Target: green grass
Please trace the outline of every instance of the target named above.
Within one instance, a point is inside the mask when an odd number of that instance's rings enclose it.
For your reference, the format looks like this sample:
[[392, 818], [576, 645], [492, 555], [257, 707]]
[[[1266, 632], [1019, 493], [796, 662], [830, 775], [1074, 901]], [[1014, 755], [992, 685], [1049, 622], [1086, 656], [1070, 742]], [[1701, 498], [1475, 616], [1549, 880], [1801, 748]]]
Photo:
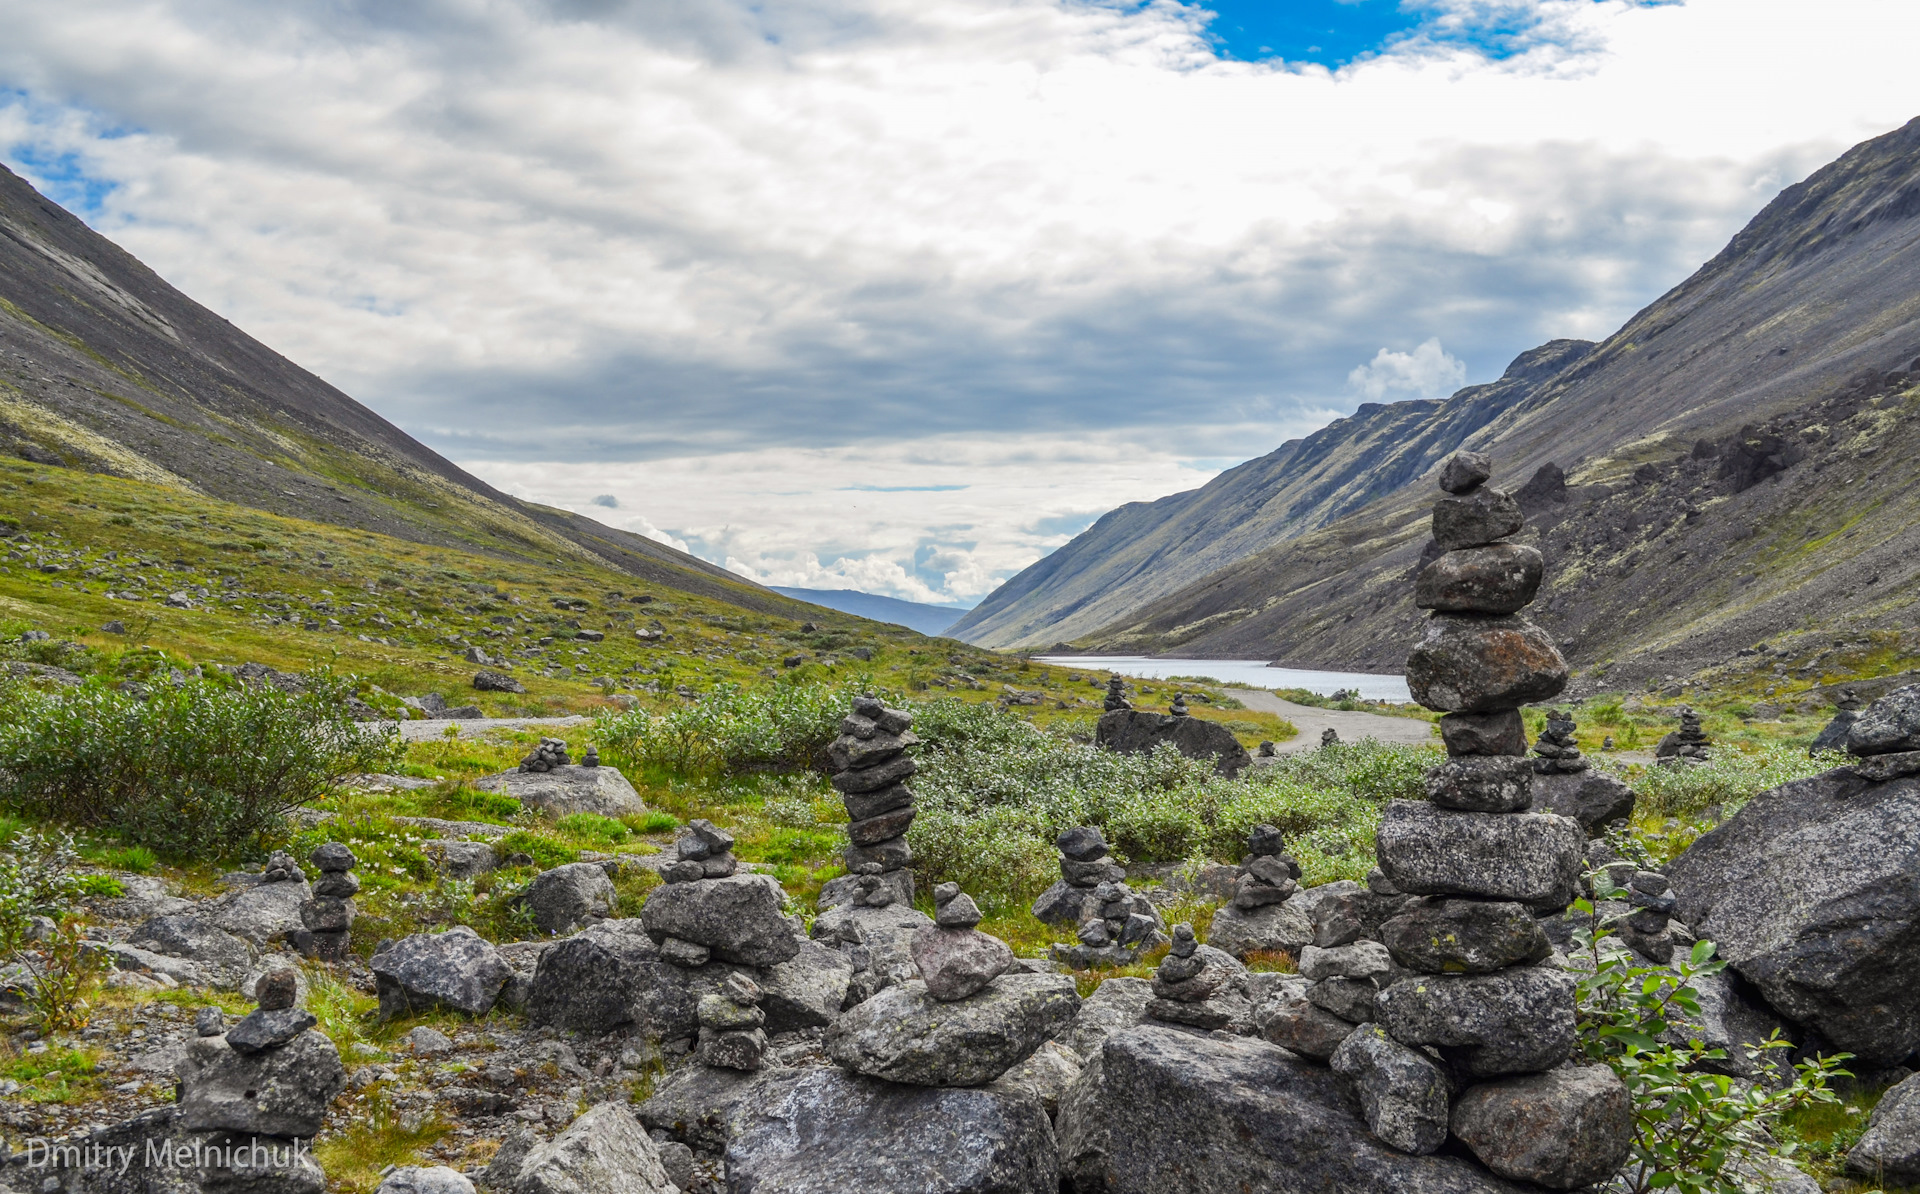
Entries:
[[73, 1048], [50, 1048], [39, 1054], [21, 1052], [0, 1059], [0, 1076], [21, 1083], [23, 1089], [8, 1097], [31, 1103], [70, 1103], [98, 1096], [104, 1090], [94, 1071], [100, 1059], [96, 1051]]
[[379, 1187], [384, 1171], [390, 1167], [422, 1163], [425, 1150], [445, 1138], [452, 1126], [436, 1115], [414, 1121], [402, 1116], [392, 1105], [378, 1083], [353, 1099], [353, 1110], [346, 1130], [317, 1139], [313, 1148], [314, 1157], [327, 1174], [329, 1189], [348, 1191], [352, 1194], [370, 1194]]

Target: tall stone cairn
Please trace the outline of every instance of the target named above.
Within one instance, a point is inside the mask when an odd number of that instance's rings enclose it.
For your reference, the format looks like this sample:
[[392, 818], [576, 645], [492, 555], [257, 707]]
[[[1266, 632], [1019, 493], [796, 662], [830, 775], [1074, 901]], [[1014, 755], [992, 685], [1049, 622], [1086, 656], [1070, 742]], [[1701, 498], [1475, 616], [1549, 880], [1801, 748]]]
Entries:
[[914, 759], [905, 752], [920, 740], [911, 733], [912, 715], [886, 706], [872, 696], [855, 697], [850, 715], [841, 721], [841, 734], [828, 747], [830, 761], [836, 772], [830, 781], [841, 792], [849, 817], [850, 844], [843, 855], [849, 874], [862, 876], [860, 903], [881, 906], [893, 902], [912, 904], [913, 882], [908, 866], [913, 857], [904, 836], [915, 817], [914, 794], [905, 782], [918, 770]]
[[[1435, 1089], [1459, 1089], [1454, 1112], [1496, 1103], [1511, 1117], [1519, 1101], [1537, 1140], [1563, 1140], [1569, 1155], [1515, 1161], [1496, 1125], [1456, 1121], [1452, 1131], [1500, 1175], [1566, 1190], [1601, 1179], [1625, 1160], [1624, 1089], [1584, 1070], [1557, 1070], [1575, 1044], [1575, 981], [1548, 960], [1552, 949], [1536, 917], [1563, 909], [1578, 894], [1586, 838], [1576, 820], [1531, 810], [1534, 774], [1519, 706], [1554, 698], [1567, 683], [1567, 667], [1549, 637], [1520, 614], [1539, 588], [1544, 563], [1537, 549], [1509, 541], [1523, 526], [1514, 496], [1487, 486], [1490, 462], [1478, 453], [1458, 453], [1444, 463], [1433, 518], [1433, 535], [1443, 553], [1416, 578], [1416, 604], [1432, 612], [1407, 665], [1409, 687], [1418, 703], [1444, 714], [1439, 725], [1449, 758], [1426, 775], [1427, 802], [1395, 801], [1385, 810], [1377, 847], [1380, 868], [1394, 888], [1417, 898], [1380, 927], [1379, 936], [1395, 966], [1411, 972], [1383, 988], [1373, 1003], [1380, 1034], [1344, 1041], [1332, 1064], [1362, 1091], [1374, 1134], [1406, 1152], [1432, 1152], [1448, 1134], [1431, 1105]], [[1392, 1128], [1397, 1085], [1422, 1101], [1425, 1128], [1411, 1132]], [[1437, 1088], [1418, 1064], [1429, 1048], [1439, 1055], [1451, 1081]], [[1586, 1076], [1586, 1086], [1552, 1078], [1518, 1081], [1548, 1071]], [[1491, 1084], [1504, 1092], [1498, 1101], [1473, 1093]]]
[[1704, 730], [1700, 715], [1690, 707], [1682, 707], [1679, 712], [1680, 728], [1666, 735], [1656, 747], [1656, 761], [1669, 765], [1692, 764], [1703, 764], [1709, 761], [1711, 742]]
[[1587, 770], [1590, 764], [1582, 755], [1575, 740], [1576, 723], [1571, 712], [1566, 710], [1551, 710], [1548, 715], [1545, 729], [1535, 743], [1533, 766], [1537, 774], [1576, 774]]
[[1123, 679], [1118, 674], [1109, 678], [1107, 691], [1104, 702], [1104, 712], [1111, 712], [1127, 710], [1133, 708], [1125, 696]]
[[351, 899], [359, 890], [360, 882], [352, 872], [357, 860], [351, 850], [342, 843], [330, 842], [317, 847], [308, 859], [321, 873], [321, 878], [312, 885], [313, 896], [300, 906], [300, 916], [306, 932], [304, 952], [321, 961], [337, 962], [346, 960], [351, 928], [356, 913]]

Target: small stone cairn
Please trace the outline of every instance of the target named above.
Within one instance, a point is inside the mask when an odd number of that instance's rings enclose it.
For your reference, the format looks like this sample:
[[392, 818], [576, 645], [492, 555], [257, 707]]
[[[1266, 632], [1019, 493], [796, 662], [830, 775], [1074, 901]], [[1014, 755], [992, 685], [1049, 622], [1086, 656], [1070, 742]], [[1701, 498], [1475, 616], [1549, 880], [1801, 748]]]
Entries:
[[570, 764], [569, 748], [562, 739], [544, 738], [519, 762], [518, 771], [532, 773], [546, 773]]
[[1184, 693], [1177, 693], [1169, 707], [1169, 714], [1174, 717], [1186, 717], [1190, 715], [1190, 711], [1187, 705]]
[[744, 1071], [758, 1071], [765, 1064], [768, 1042], [764, 1027], [766, 1016], [760, 1005], [763, 993], [759, 985], [746, 975], [735, 971], [723, 984], [719, 992], [702, 996], [697, 1009], [699, 1026], [697, 1060], [710, 1067]]
[[1112, 712], [1132, 709], [1132, 705], [1126, 698], [1124, 691], [1124, 682], [1119, 675], [1110, 677], [1104, 703], [1104, 712]]
[[1668, 765], [1687, 764], [1703, 764], [1709, 761], [1711, 743], [1704, 731], [1700, 715], [1690, 707], [1682, 707], [1679, 714], [1681, 724], [1679, 729], [1663, 737], [1656, 749], [1656, 760]]
[[1124, 884], [1126, 871], [1113, 862], [1100, 828], [1082, 825], [1063, 832], [1056, 840], [1063, 878], [1041, 895], [1032, 906], [1033, 915], [1049, 924], [1078, 924], [1078, 944], [1056, 944], [1050, 949], [1054, 960], [1075, 970], [1136, 963], [1143, 953], [1166, 942], [1159, 913], [1146, 898]]
[[1341, 740], [1336, 729], [1330, 726], [1322, 730], [1320, 746], [1323, 749], [1341, 744]]
[[1272, 825], [1259, 825], [1250, 833], [1248, 854], [1236, 879], [1232, 903], [1245, 910], [1283, 902], [1297, 890], [1302, 871], [1297, 861], [1283, 852], [1283, 839], [1280, 830]]
[[881, 908], [892, 903], [911, 904], [913, 897], [913, 879], [907, 868], [913, 857], [904, 836], [915, 817], [914, 794], [906, 784], [918, 767], [906, 750], [920, 741], [911, 731], [912, 716], [904, 711], [886, 707], [874, 696], [855, 697], [851, 714], [841, 721], [841, 733], [827, 749], [834, 772], [831, 783], [841, 792], [849, 817], [850, 844], [843, 855], [849, 874], [860, 876], [858, 903]]
[[1551, 710], [1548, 715], [1546, 726], [1534, 745], [1533, 768], [1537, 774], [1571, 774], [1587, 771], [1590, 762], [1582, 756], [1575, 739], [1576, 724], [1571, 712], [1566, 710]]
[[[1379, 927], [1379, 941], [1302, 952], [1302, 975], [1353, 978], [1356, 968], [1380, 966], [1370, 1015], [1335, 1013], [1375, 1022], [1353, 1032], [1331, 1053], [1330, 1064], [1354, 1089], [1373, 1134], [1401, 1152], [1431, 1153], [1453, 1133], [1500, 1176], [1570, 1189], [1600, 1180], [1626, 1159], [1630, 1117], [1609, 1113], [1590, 1123], [1600, 1104], [1626, 1106], [1623, 1087], [1585, 1069], [1559, 1069], [1574, 1046], [1575, 984], [1571, 975], [1547, 962], [1552, 948], [1535, 916], [1563, 909], [1578, 892], [1586, 837], [1573, 819], [1531, 811], [1533, 776], [1519, 706], [1556, 696], [1568, 680], [1566, 666], [1549, 638], [1519, 614], [1537, 592], [1543, 565], [1536, 549], [1506, 541], [1522, 527], [1521, 511], [1511, 495], [1484, 486], [1491, 469], [1486, 456], [1459, 452], [1443, 465], [1432, 531], [1444, 553], [1416, 578], [1416, 604], [1433, 612], [1407, 666], [1414, 699], [1438, 712], [1449, 759], [1426, 776], [1427, 802], [1394, 801], [1385, 810], [1378, 838], [1379, 867], [1394, 889], [1417, 897]], [[1534, 1138], [1558, 1143], [1518, 1163], [1495, 1147], [1517, 1114]], [[1480, 1123], [1470, 1109], [1502, 1104], [1503, 1123]], [[1449, 1098], [1462, 1111], [1449, 1120]]]
[[[302, 903], [299, 914], [306, 934], [297, 944], [309, 956], [321, 961], [338, 962], [346, 960], [351, 928], [356, 914], [352, 900], [360, 888], [359, 879], [352, 873], [357, 861], [351, 850], [342, 843], [330, 842], [317, 847], [308, 859], [322, 874], [312, 887], [312, 898]], [[284, 856], [276, 852], [275, 861]]]
[[917, 929], [910, 950], [931, 998], [941, 1002], [957, 1002], [976, 994], [1014, 966], [1014, 955], [1006, 943], [976, 929], [983, 917], [974, 901], [952, 882], [938, 884], [934, 891], [936, 910], [935, 924]]
[[1649, 871], [1636, 871], [1627, 881], [1625, 893], [1633, 911], [1614, 929], [1625, 943], [1639, 953], [1663, 965], [1671, 961], [1675, 947], [1669, 923], [1677, 907], [1677, 899], [1665, 875]]
[[597, 768], [601, 765], [597, 746], [589, 744], [586, 749], [579, 765], [586, 768]]
[[254, 1054], [285, 1045], [318, 1022], [315, 1016], [298, 1007], [298, 976], [293, 969], [280, 969], [261, 976], [255, 983], [256, 1009], [226, 1031], [226, 1043], [238, 1053]]
[[1246, 968], [1237, 958], [1219, 949], [1199, 943], [1190, 924], [1182, 923], [1173, 926], [1169, 953], [1156, 970], [1150, 983], [1153, 995], [1146, 1012], [1148, 1018], [1209, 1030], [1245, 1029], [1251, 1012]]
[[669, 884], [732, 876], [738, 869], [738, 861], [732, 851], [736, 838], [702, 817], [688, 823], [686, 832], [677, 841], [675, 847], [678, 861], [662, 870], [662, 877]]

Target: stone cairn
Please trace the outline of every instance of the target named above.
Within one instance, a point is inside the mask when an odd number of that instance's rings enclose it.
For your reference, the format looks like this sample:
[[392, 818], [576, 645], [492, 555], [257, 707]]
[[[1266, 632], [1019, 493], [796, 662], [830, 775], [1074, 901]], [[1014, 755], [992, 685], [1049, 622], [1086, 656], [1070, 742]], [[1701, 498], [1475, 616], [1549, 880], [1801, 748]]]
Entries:
[[1209, 1030], [1246, 1029], [1251, 1013], [1246, 967], [1236, 958], [1220, 949], [1199, 943], [1190, 924], [1182, 923], [1173, 926], [1169, 952], [1155, 971], [1151, 981], [1152, 997], [1145, 1012], [1149, 1018]]
[[346, 960], [351, 928], [355, 915], [352, 897], [359, 891], [359, 880], [352, 872], [357, 861], [351, 850], [342, 843], [330, 842], [317, 847], [308, 859], [322, 874], [312, 886], [313, 897], [300, 905], [300, 916], [306, 932], [298, 943], [307, 955], [321, 961], [338, 962]]
[[1296, 890], [1302, 871], [1297, 861], [1284, 853], [1282, 834], [1276, 826], [1262, 824], [1250, 832], [1248, 854], [1235, 880], [1232, 904], [1246, 911], [1286, 901]]
[[597, 768], [601, 765], [597, 746], [589, 744], [586, 749], [579, 765], [586, 768]]
[[1124, 682], [1119, 675], [1110, 677], [1104, 703], [1104, 712], [1111, 712], [1129, 710], [1133, 707], [1124, 694]]
[[1633, 911], [1613, 925], [1614, 932], [1634, 951], [1662, 965], [1669, 963], [1676, 949], [1670, 923], [1677, 906], [1677, 899], [1665, 874], [1647, 871], [1634, 871], [1624, 882], [1624, 894]]
[[1323, 729], [1319, 745], [1322, 749], [1341, 744], [1341, 740], [1335, 728], [1330, 726]]
[[1159, 913], [1146, 898], [1124, 884], [1126, 871], [1113, 862], [1100, 828], [1082, 825], [1063, 832], [1056, 840], [1063, 877], [1037, 899], [1031, 909], [1037, 919], [1054, 925], [1077, 924], [1078, 945], [1055, 944], [1050, 950], [1055, 961], [1075, 969], [1128, 965], [1138, 961], [1142, 954], [1166, 942]]
[[283, 850], [276, 850], [271, 854], [260, 878], [261, 884], [303, 881], [306, 877], [291, 854]]
[[688, 823], [686, 832], [676, 842], [677, 861], [660, 872], [667, 883], [679, 883], [732, 876], [738, 869], [738, 860], [732, 852], [735, 838], [706, 819], [696, 819]]
[[1702, 726], [1700, 715], [1690, 707], [1682, 707], [1679, 714], [1681, 724], [1679, 729], [1663, 737], [1656, 749], [1656, 761], [1670, 763], [1684, 760], [1690, 764], [1702, 764], [1709, 761], [1711, 744]]
[[563, 740], [544, 737], [518, 764], [518, 771], [533, 773], [545, 773], [570, 764], [568, 745]]
[[936, 908], [935, 924], [916, 930], [910, 950], [931, 998], [941, 1002], [957, 1002], [976, 994], [1014, 966], [1014, 955], [1006, 943], [976, 929], [983, 917], [974, 901], [952, 882], [938, 884], [933, 892]]
[[318, 1019], [298, 1006], [298, 975], [293, 969], [280, 969], [261, 976], [255, 983], [256, 1009], [225, 1032], [226, 1043], [238, 1053], [255, 1054], [285, 1045], [316, 1024]]
[[1184, 693], [1177, 693], [1169, 707], [1169, 714], [1174, 717], [1185, 717], [1191, 714], [1186, 702]]
[[904, 836], [916, 815], [914, 794], [906, 784], [918, 767], [906, 750], [920, 741], [911, 731], [912, 715], [885, 706], [873, 696], [855, 697], [851, 715], [841, 720], [841, 734], [828, 746], [829, 759], [835, 770], [831, 783], [841, 792], [849, 817], [850, 844], [843, 855], [849, 874], [860, 876], [857, 902], [870, 907], [912, 903], [914, 891], [911, 872], [907, 868], [913, 857]]
[[[1331, 1065], [1355, 1090], [1372, 1133], [1398, 1150], [1433, 1153], [1453, 1134], [1500, 1176], [1571, 1190], [1604, 1178], [1624, 1161], [1631, 1133], [1625, 1091], [1608, 1071], [1562, 1066], [1574, 1044], [1575, 982], [1565, 970], [1547, 963], [1552, 948], [1536, 916], [1561, 911], [1578, 894], [1586, 836], [1573, 819], [1531, 811], [1533, 774], [1519, 706], [1557, 696], [1567, 681], [1566, 666], [1549, 638], [1519, 614], [1536, 593], [1544, 569], [1537, 550], [1507, 541], [1523, 523], [1514, 497], [1484, 485], [1491, 470], [1485, 456], [1460, 452], [1442, 467], [1432, 531], [1443, 552], [1416, 580], [1416, 605], [1433, 611], [1407, 666], [1414, 699], [1438, 712], [1449, 759], [1426, 776], [1427, 802], [1391, 801], [1377, 837], [1379, 866], [1392, 888], [1416, 897], [1379, 927], [1380, 943], [1359, 941], [1337, 950], [1303, 950], [1301, 972], [1352, 977], [1357, 967], [1379, 966], [1370, 1024], [1354, 1031], [1332, 1052]], [[1500, 1149], [1516, 1116], [1546, 1145], [1519, 1159]]]
[[766, 1015], [760, 1005], [764, 994], [758, 984], [742, 973], [735, 972], [723, 983], [719, 993], [705, 995], [700, 999], [697, 1010], [699, 1026], [697, 1060], [710, 1067], [754, 1072], [764, 1065], [768, 1042], [764, 1027]]
[[1586, 771], [1591, 764], [1581, 754], [1575, 739], [1576, 724], [1571, 712], [1566, 710], [1551, 710], [1548, 715], [1545, 728], [1535, 743], [1533, 767], [1537, 774], [1572, 774]]

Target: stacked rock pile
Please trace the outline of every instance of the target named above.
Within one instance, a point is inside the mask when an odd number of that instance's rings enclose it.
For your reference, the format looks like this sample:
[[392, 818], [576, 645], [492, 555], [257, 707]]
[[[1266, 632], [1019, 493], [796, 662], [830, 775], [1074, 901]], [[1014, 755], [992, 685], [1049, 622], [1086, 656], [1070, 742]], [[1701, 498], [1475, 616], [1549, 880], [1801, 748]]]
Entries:
[[1298, 889], [1298, 880], [1302, 873], [1298, 862], [1283, 852], [1284, 843], [1280, 829], [1271, 825], [1259, 825], [1249, 834], [1249, 852], [1235, 880], [1232, 903], [1244, 911], [1285, 901]]
[[359, 890], [359, 881], [352, 871], [357, 861], [351, 850], [342, 843], [330, 842], [317, 847], [308, 859], [321, 873], [321, 878], [312, 885], [313, 897], [302, 903], [299, 914], [306, 931], [295, 944], [309, 956], [322, 961], [339, 962], [347, 959], [349, 937], [355, 914], [352, 898]]
[[1336, 729], [1330, 726], [1323, 729], [1319, 745], [1323, 749], [1340, 744], [1341, 740]]
[[1635, 951], [1663, 965], [1671, 961], [1675, 948], [1669, 923], [1677, 908], [1677, 898], [1665, 874], [1637, 870], [1626, 883], [1626, 896], [1633, 910], [1624, 920], [1615, 925], [1615, 932]]
[[562, 739], [544, 738], [519, 763], [518, 768], [521, 772], [545, 773], [570, 764], [569, 748]]
[[1159, 913], [1145, 897], [1125, 885], [1126, 871], [1113, 862], [1100, 828], [1082, 825], [1063, 832], [1056, 840], [1063, 877], [1039, 896], [1031, 909], [1036, 918], [1053, 925], [1077, 924], [1079, 944], [1052, 946], [1052, 959], [1073, 969], [1133, 964], [1143, 953], [1166, 942]]
[[303, 881], [306, 877], [291, 854], [283, 850], [277, 850], [272, 853], [260, 879], [260, 883], [292, 882]]
[[764, 1027], [766, 1016], [760, 1004], [764, 994], [758, 984], [744, 974], [735, 972], [725, 981], [717, 994], [707, 994], [700, 999], [697, 1012], [699, 1025], [697, 1059], [709, 1067], [748, 1071], [758, 1070], [765, 1064], [768, 1042]]
[[941, 1002], [955, 1002], [973, 995], [1013, 967], [1014, 957], [1010, 948], [1000, 940], [976, 929], [982, 918], [976, 903], [953, 882], [938, 884], [933, 892], [936, 906], [935, 924], [918, 929], [912, 941], [912, 954], [930, 997]]
[[1124, 682], [1120, 676], [1116, 675], [1110, 677], [1104, 703], [1104, 712], [1111, 712], [1129, 710], [1133, 707], [1124, 695]]
[[1681, 760], [1695, 764], [1709, 762], [1711, 742], [1704, 731], [1699, 713], [1689, 707], [1682, 707], [1679, 714], [1681, 724], [1679, 729], [1665, 736], [1656, 748], [1656, 761]]
[[1169, 707], [1169, 714], [1174, 717], [1185, 717], [1190, 715], [1189, 707], [1187, 706], [1184, 693], [1177, 693]]
[[1535, 743], [1533, 766], [1537, 774], [1573, 774], [1587, 770], [1590, 764], [1581, 754], [1575, 739], [1576, 724], [1571, 712], [1566, 710], [1550, 710], [1545, 728]]
[[225, 1032], [227, 1044], [239, 1053], [252, 1054], [285, 1045], [318, 1022], [315, 1016], [297, 1006], [299, 977], [292, 969], [280, 969], [261, 976], [255, 983], [256, 1009]]
[[666, 883], [683, 883], [709, 878], [721, 878], [733, 875], [738, 870], [738, 860], [732, 852], [735, 838], [706, 819], [695, 819], [687, 824], [687, 832], [678, 839], [675, 847], [678, 861], [660, 871]]
[[906, 750], [920, 741], [911, 733], [912, 715], [889, 708], [871, 696], [855, 697], [851, 714], [841, 722], [841, 734], [828, 746], [829, 759], [835, 771], [831, 783], [841, 792], [850, 820], [845, 862], [848, 873], [863, 876], [859, 896], [873, 907], [882, 886], [892, 893], [889, 902], [912, 903], [914, 882], [907, 867], [913, 857], [904, 836], [915, 817], [914, 794], [906, 784], [918, 767]]
[[597, 768], [601, 765], [597, 746], [590, 744], [586, 749], [579, 765], [588, 768]]
[[[1552, 949], [1535, 915], [1563, 910], [1578, 893], [1586, 836], [1572, 818], [1530, 811], [1533, 776], [1518, 706], [1557, 695], [1567, 681], [1567, 668], [1547, 636], [1518, 614], [1537, 590], [1543, 566], [1537, 550], [1505, 541], [1522, 527], [1519, 507], [1510, 495], [1484, 486], [1490, 471], [1485, 457], [1461, 452], [1444, 464], [1432, 528], [1444, 553], [1417, 578], [1417, 604], [1434, 611], [1407, 667], [1414, 699], [1439, 712], [1449, 760], [1427, 773], [1428, 802], [1394, 801], [1386, 808], [1376, 843], [1381, 871], [1393, 889], [1417, 897], [1379, 928], [1387, 962], [1413, 973], [1382, 985], [1372, 1003], [1376, 1030], [1353, 1033], [1332, 1053], [1332, 1065], [1353, 1086], [1374, 1135], [1404, 1152], [1431, 1153], [1452, 1133], [1498, 1175], [1558, 1189], [1576, 1189], [1613, 1173], [1628, 1155], [1631, 1123], [1625, 1088], [1608, 1071], [1562, 1066], [1574, 1044], [1575, 984], [1570, 973], [1545, 963]], [[1338, 959], [1340, 975], [1368, 962], [1360, 948]], [[1528, 1123], [1528, 1149], [1513, 1150], [1515, 1117]], [[1303, 955], [1302, 971], [1325, 968], [1329, 960]], [[1434, 1091], [1459, 1091], [1451, 1109]]]
[[1250, 1014], [1246, 968], [1237, 958], [1217, 948], [1199, 943], [1190, 924], [1174, 924], [1169, 952], [1151, 978], [1152, 997], [1146, 1015], [1157, 1020], [1210, 1030], [1244, 1028]]

